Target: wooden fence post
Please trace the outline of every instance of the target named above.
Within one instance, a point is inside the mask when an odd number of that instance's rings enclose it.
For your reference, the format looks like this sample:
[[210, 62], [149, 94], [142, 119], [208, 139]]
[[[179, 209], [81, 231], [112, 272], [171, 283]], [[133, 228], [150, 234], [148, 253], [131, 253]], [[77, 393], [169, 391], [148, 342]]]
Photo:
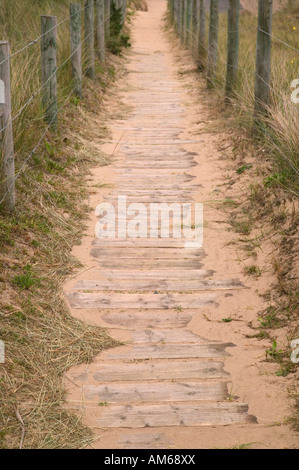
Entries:
[[173, 0], [168, 0], [168, 9], [170, 21], [171, 24], [173, 24]]
[[111, 9], [110, 0], [104, 0], [104, 4], [105, 22], [105, 35], [106, 41], [110, 36], [110, 19]]
[[123, 21], [125, 22], [127, 11], [127, 0], [123, 0], [123, 6], [122, 4], [123, 12]]
[[0, 201], [4, 196], [3, 207], [8, 212], [12, 212], [15, 207], [15, 184], [14, 180], [15, 176], [13, 136], [11, 117], [11, 101], [10, 78], [10, 52], [9, 43], [5, 41], [1, 41], [0, 44], [0, 106], [0, 129], [4, 129], [0, 134]]
[[87, 64], [86, 75], [91, 79], [95, 79], [95, 62], [94, 39], [94, 0], [85, 0], [85, 44], [87, 56]]
[[210, 12], [209, 35], [208, 55], [207, 72], [207, 86], [210, 88], [214, 86], [215, 73], [217, 64], [218, 52], [218, 34], [219, 12], [219, 4], [218, 0], [210, 0]]
[[42, 91], [42, 100], [43, 108], [45, 111], [45, 120], [54, 130], [57, 126], [57, 76], [56, 72], [57, 68], [57, 16], [47, 16], [43, 15], [41, 18], [41, 31], [42, 35], [41, 40], [41, 57], [42, 71], [41, 69], [42, 84], [44, 87]]
[[196, 57], [197, 55], [198, 35], [198, 13], [197, 15], [198, 9], [198, 0], [193, 0], [192, 5], [192, 25], [191, 44], [193, 56]]
[[178, 0], [173, 0], [173, 8], [174, 24], [174, 29], [177, 30], [177, 23], [178, 7]]
[[186, 17], [186, 28], [185, 43], [187, 47], [189, 46], [190, 48], [191, 44], [191, 40], [192, 34], [191, 30], [192, 20], [192, 1], [194, 0], [187, 0]]
[[72, 75], [75, 82], [75, 93], [77, 97], [82, 98], [82, 60], [81, 37], [81, 4], [70, 4], [70, 28], [71, 50], [71, 57]]
[[104, 61], [105, 57], [105, 39], [104, 18], [104, 0], [96, 0], [97, 18], [97, 23], [96, 21], [97, 29], [97, 37], [98, 55], [101, 61]]
[[259, 0], [258, 9], [258, 30], [257, 35], [256, 58], [255, 94], [255, 115], [256, 117], [261, 113], [265, 113], [270, 99], [270, 88], [271, 62], [271, 44], [272, 22], [272, 0]]
[[199, 22], [198, 45], [198, 56], [197, 61], [199, 70], [204, 70], [206, 65], [206, 58], [207, 54], [206, 47], [206, 41], [205, 37], [206, 33], [206, 1], [204, 0], [199, 0]]
[[185, 38], [185, 22], [186, 8], [186, 4], [187, 0], [181, 0], [182, 4], [181, 19], [181, 34], [180, 36], [181, 42], [183, 45]]
[[227, 63], [226, 86], [226, 100], [229, 100], [232, 94], [236, 84], [238, 76], [238, 68], [239, 46], [239, 20], [240, 0], [229, 0], [228, 19], [228, 32], [227, 55]]
[[181, 20], [182, 10], [182, 0], [178, 0], [178, 5], [177, 22], [177, 34], [180, 39], [181, 34], [182, 18]]

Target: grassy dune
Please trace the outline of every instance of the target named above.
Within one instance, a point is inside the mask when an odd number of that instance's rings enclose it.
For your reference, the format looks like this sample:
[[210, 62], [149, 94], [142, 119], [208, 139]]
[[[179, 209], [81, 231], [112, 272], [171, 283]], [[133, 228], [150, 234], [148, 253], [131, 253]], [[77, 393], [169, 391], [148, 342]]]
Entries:
[[[269, 109], [269, 114], [264, 124], [263, 144], [268, 154], [273, 156], [275, 164], [273, 178], [273, 183], [290, 188], [296, 195], [299, 195], [299, 104], [292, 103], [291, 98], [292, 89], [291, 84], [294, 79], [299, 79], [299, 53], [273, 39], [272, 44], [272, 52], [271, 105]], [[243, 11], [240, 16], [240, 53], [239, 64], [240, 68], [238, 85], [236, 90], [235, 111], [237, 122], [247, 129], [252, 125], [252, 118], [254, 98], [255, 59], [257, 17], [251, 13]], [[292, 1], [291, 4], [273, 15], [273, 35], [299, 50], [299, 5]], [[225, 86], [226, 64], [227, 18], [226, 14], [221, 14], [219, 32], [219, 65], [217, 73], [217, 85], [223, 90]]]

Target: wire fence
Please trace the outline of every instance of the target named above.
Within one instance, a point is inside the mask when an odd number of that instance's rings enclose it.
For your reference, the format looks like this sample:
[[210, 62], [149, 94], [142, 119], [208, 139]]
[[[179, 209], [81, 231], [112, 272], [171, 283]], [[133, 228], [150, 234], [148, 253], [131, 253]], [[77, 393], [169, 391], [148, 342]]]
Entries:
[[[60, 26], [73, 18], [77, 13], [75, 14], [69, 15], [68, 17], [64, 19], [56, 25], [48, 30], [47, 32], [42, 34], [35, 39], [29, 42], [29, 43], [22, 47], [18, 50], [11, 54], [3, 60], [0, 62], [0, 66], [12, 58], [24, 51], [28, 48], [36, 44], [44, 37], [51, 32], [56, 29]], [[80, 13], [86, 10], [86, 8], [90, 5], [86, 4], [82, 9], [81, 7], [79, 11]], [[95, 1], [91, 3], [93, 4], [91, 5], [96, 5], [96, 1]]]
[[[49, 131], [52, 130], [60, 110], [65, 106], [78, 89], [78, 78], [81, 81], [90, 71], [90, 66], [94, 68], [95, 49], [94, 40], [99, 32], [104, 37], [100, 47], [106, 48], [110, 25], [113, 14], [112, 5], [122, 13], [123, 24], [126, 16], [126, 0], [117, 0], [117, 4], [112, 0], [105, 0], [105, 8], [103, 0], [85, 0], [85, 6], [77, 5], [76, 12], [44, 31], [35, 39], [14, 52], [5, 56], [0, 63], [0, 80], [4, 85], [5, 95], [3, 101], [0, 105], [0, 116], [5, 116], [0, 121], [1, 125], [0, 134], [1, 167], [0, 172], [0, 206], [10, 212], [15, 208], [15, 183], [26, 167], [29, 161], [40, 146]], [[57, 34], [59, 27], [69, 21], [70, 23], [70, 39], [72, 52], [65, 60], [46, 76], [40, 87], [36, 89], [12, 117], [10, 106], [11, 101], [10, 92], [10, 60], [24, 51], [52, 34]], [[57, 86], [53, 96], [52, 92], [52, 81], [57, 81], [57, 74], [68, 62], [72, 62], [73, 79], [77, 83], [70, 91], [61, 105], [56, 109], [48, 119], [46, 111], [45, 117], [46, 127], [37, 143], [24, 161], [20, 169], [15, 173], [13, 154], [13, 133], [12, 124], [19, 118], [34, 99], [44, 91], [50, 91], [47, 106], [51, 106], [57, 99]], [[82, 46], [86, 46], [86, 54], [94, 62], [87, 65], [85, 72], [78, 70], [78, 62], [81, 67]], [[81, 23], [83, 13], [85, 17], [84, 39], [81, 39], [82, 31], [72, 30], [72, 21], [79, 18]], [[73, 36], [72, 32], [77, 33], [76, 40], [76, 46], [72, 47]], [[52, 58], [44, 56], [42, 51], [42, 62], [46, 59], [49, 65]], [[103, 51], [97, 51], [99, 55], [103, 55]], [[90, 39], [94, 39], [90, 45]]]

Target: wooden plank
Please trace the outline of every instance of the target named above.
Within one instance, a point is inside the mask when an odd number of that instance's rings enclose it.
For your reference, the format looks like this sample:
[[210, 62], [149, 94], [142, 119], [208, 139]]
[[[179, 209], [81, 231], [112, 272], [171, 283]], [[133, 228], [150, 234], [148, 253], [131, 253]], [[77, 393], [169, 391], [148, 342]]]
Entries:
[[138, 309], [142, 308], [153, 309], [174, 309], [191, 308], [195, 309], [214, 302], [215, 300], [215, 296], [211, 294], [184, 294], [150, 294], [104, 293], [91, 293], [71, 292], [67, 294], [72, 308], [98, 308], [121, 309]]
[[197, 382], [169, 383], [162, 381], [163, 382], [145, 383], [115, 384], [93, 385], [88, 385], [84, 386], [83, 391], [85, 399], [92, 401], [112, 403], [134, 403], [134, 404], [146, 402], [167, 402], [172, 401], [176, 402], [185, 401], [224, 401], [227, 397], [227, 384], [224, 382]]
[[132, 202], [130, 199], [134, 198], [134, 202], [145, 202], [143, 201], [163, 203], [168, 202], [175, 202], [179, 203], [184, 202], [192, 203], [195, 191], [191, 190], [185, 190], [181, 193], [168, 189], [160, 189], [156, 192], [147, 190], [145, 188], [141, 189], [136, 188], [131, 190], [119, 188], [119, 192], [114, 190], [107, 196], [103, 196], [105, 200], [116, 199], [117, 201], [119, 196], [124, 195], [127, 197], [127, 202]]
[[[116, 178], [116, 182], [120, 181], [124, 181], [129, 184], [133, 184], [137, 186], [142, 185], [145, 181], [149, 183], [156, 184], [158, 180], [158, 182], [164, 186], [167, 184], [172, 184], [189, 182], [196, 178], [192, 176], [181, 173], [168, 172], [168, 176], [161, 174], [159, 175], [157, 171], [155, 170], [148, 174], [145, 170], [141, 169], [141, 171], [139, 174], [135, 173], [130, 173], [129, 169], [125, 172], [119, 173], [118, 172]], [[134, 180], [131, 179], [134, 177]]]
[[[190, 195], [181, 196], [177, 194], [175, 195], [163, 195], [162, 197], [154, 194], [143, 194], [139, 195], [122, 193], [127, 196], [127, 204], [138, 202], [136, 203], [143, 203], [146, 205], [152, 203], [161, 203], [161, 202], [170, 204], [173, 203], [193, 203], [193, 198], [192, 193], [188, 194]], [[113, 204], [118, 204], [118, 195], [115, 195], [115, 191], [109, 195], [103, 197], [104, 200]]]
[[122, 279], [114, 280], [112, 279], [108, 281], [84, 280], [79, 280], [72, 290], [103, 291], [135, 290], [142, 291], [197, 291], [220, 290], [232, 290], [246, 287], [238, 280], [225, 280], [221, 281], [215, 280], [208, 280], [204, 281], [194, 280], [183, 281], [179, 280], [161, 280], [139, 279]]
[[135, 270], [152, 268], [155, 269], [169, 269], [176, 268], [195, 269], [199, 268], [203, 265], [196, 259], [166, 259], [162, 260], [148, 259], [143, 260], [141, 259], [124, 259], [121, 261], [117, 258], [111, 258], [109, 259], [103, 259], [98, 261], [101, 266], [105, 268], [122, 268]]
[[141, 186], [146, 183], [151, 186], [155, 186], [159, 187], [159, 184], [162, 188], [166, 186], [173, 187], [171, 186], [192, 181], [194, 177], [183, 175], [179, 175], [179, 174], [166, 177], [162, 175], [154, 175], [134, 176], [134, 180], [130, 180], [130, 176], [127, 174], [122, 174], [116, 176], [116, 180], [117, 187], [119, 182], [125, 182], [128, 186], [128, 188]]
[[[159, 138], [159, 134], [155, 136], [157, 137], [153, 137], [153, 141], [148, 142], [149, 138], [146, 140], [142, 140], [144, 135], [140, 134], [138, 140], [133, 141], [133, 140], [129, 141], [127, 140], [121, 142], [125, 149], [138, 149], [139, 145], [145, 148], [146, 151], [148, 151], [148, 147], [152, 147], [156, 148], [157, 147], [166, 145], [171, 147], [172, 146], [200, 143], [204, 140], [190, 140], [176, 139], [166, 140], [165, 137]], [[118, 143], [118, 141], [110, 141], [107, 143]], [[173, 107], [169, 109], [171, 109], [175, 112], [177, 111]]]
[[144, 311], [143, 312], [133, 313], [122, 312], [120, 313], [106, 313], [101, 316], [103, 321], [109, 324], [123, 326], [130, 328], [181, 328], [186, 327], [193, 317], [190, 314], [182, 313], [164, 312], [160, 313]]
[[191, 188], [190, 184], [187, 189], [186, 186], [179, 186], [175, 185], [170, 187], [163, 187], [160, 185], [155, 188], [153, 186], [149, 187], [145, 186], [136, 186], [132, 185], [131, 187], [121, 184], [117, 184], [118, 190], [111, 191], [110, 196], [118, 196], [122, 195], [139, 197], [140, 196], [146, 196], [149, 198], [153, 198], [157, 200], [157, 197], [160, 196], [157, 202], [165, 202], [164, 196], [171, 196], [178, 202], [182, 201], [184, 197], [188, 197], [190, 203], [192, 196], [197, 190], [193, 185]]
[[187, 344], [197, 344], [210, 343], [212, 342], [202, 337], [187, 330], [159, 329], [161, 330], [149, 329], [134, 331], [131, 334], [133, 343], [155, 344], [157, 343], [166, 344], [170, 343]]
[[[172, 195], [178, 195], [176, 192], [179, 191], [183, 194], [189, 194], [197, 190], [202, 185], [191, 185], [189, 180], [179, 179], [176, 180], [172, 179], [164, 180], [157, 178], [153, 178], [151, 181], [148, 177], [143, 179], [139, 178], [133, 181], [128, 181], [129, 177], [127, 176], [123, 178], [118, 177], [115, 181], [115, 184], [118, 189], [127, 192], [124, 194], [129, 194], [133, 192], [138, 192], [142, 194], [146, 194], [153, 193], [154, 190], [159, 194], [167, 194], [176, 193]], [[188, 185], [185, 183], [189, 183]]]
[[148, 166], [136, 168], [136, 166], [133, 166], [130, 168], [127, 166], [117, 170], [114, 172], [122, 178], [130, 178], [134, 177], [134, 181], [139, 179], [139, 178], [143, 179], [144, 178], [148, 179], [151, 178], [160, 178], [164, 181], [168, 179], [176, 181], [180, 176], [185, 176], [190, 177], [190, 175], [186, 175], [185, 164], [182, 169], [178, 168], [180, 172], [176, 171], [171, 171], [170, 167], [157, 169], [154, 167], [152, 168]]
[[128, 247], [124, 248], [109, 248], [93, 247], [91, 250], [91, 256], [102, 259], [106, 258], [133, 259], [137, 259], [141, 257], [143, 260], [149, 258], [153, 260], [156, 259], [198, 259], [202, 260], [205, 255], [202, 249], [198, 249], [188, 250], [183, 249], [179, 250], [175, 248], [138, 248], [134, 247], [132, 248]]
[[174, 158], [181, 159], [183, 162], [187, 155], [198, 155], [195, 153], [191, 152], [187, 152], [183, 149], [174, 150], [170, 151], [172, 152], [159, 149], [152, 149], [154, 150], [143, 152], [139, 151], [121, 152], [119, 153], [123, 153], [126, 157], [126, 154], [130, 158], [134, 157], [139, 157], [140, 160], [150, 161], [155, 158], [165, 159]]
[[196, 280], [203, 277], [210, 276], [214, 273], [212, 270], [209, 271], [201, 269], [191, 270], [153, 270], [149, 271], [145, 270], [137, 270], [133, 271], [131, 270], [113, 269], [108, 270], [100, 270], [101, 274], [106, 277], [110, 279], [145, 279], [164, 280], [177, 279], [184, 280], [191, 279]]
[[248, 405], [240, 403], [219, 403], [215, 404], [163, 404], [141, 405], [109, 406], [101, 408], [101, 412], [100, 417], [94, 417], [94, 422], [98, 427], [109, 428], [133, 428], [179, 426], [229, 425], [234, 424], [256, 423], [256, 419], [248, 414]]
[[115, 238], [113, 239], [95, 239], [92, 243], [93, 246], [98, 247], [112, 248], [123, 247], [136, 247], [136, 249], [141, 248], [184, 248], [186, 239], [162, 238], [127, 238], [123, 239], [119, 238]]
[[188, 361], [157, 362], [152, 362], [148, 361], [139, 363], [105, 364], [96, 364], [97, 370], [93, 375], [94, 379], [99, 382], [111, 382], [145, 380], [200, 379], [207, 379], [226, 378], [230, 375], [223, 370], [224, 365], [223, 362], [217, 362], [211, 361], [209, 362], [195, 361], [186, 360]]
[[[181, 152], [172, 156], [166, 155], [159, 155], [150, 156], [150, 158], [144, 158], [136, 156], [129, 154], [125, 154], [117, 156], [119, 162], [130, 164], [137, 164], [139, 169], [142, 165], [149, 165], [154, 164], [158, 162], [167, 164], [171, 164], [181, 165], [183, 169], [185, 165], [187, 167], [190, 163], [195, 166], [197, 164], [194, 159], [194, 154], [189, 155], [189, 152], [181, 150]], [[116, 167], [120, 166], [120, 164]]]
[[228, 356], [232, 355], [226, 351], [225, 348], [235, 346], [231, 343], [207, 343], [198, 345], [190, 344], [138, 344], [124, 352], [119, 353], [117, 352], [112, 352], [107, 355], [108, 359], [128, 359], [132, 360], [147, 359], [169, 359], [192, 358], [214, 358]]
[[144, 169], [144, 171], [147, 169], [162, 169], [166, 168], [170, 170], [175, 169], [180, 169], [187, 170], [197, 165], [194, 161], [189, 163], [176, 161], [175, 160], [163, 161], [160, 160], [146, 163], [138, 162], [130, 159], [126, 159], [122, 165], [117, 165], [113, 166], [117, 169], [116, 174], [120, 171], [124, 172], [124, 171], [132, 168], [139, 169]]

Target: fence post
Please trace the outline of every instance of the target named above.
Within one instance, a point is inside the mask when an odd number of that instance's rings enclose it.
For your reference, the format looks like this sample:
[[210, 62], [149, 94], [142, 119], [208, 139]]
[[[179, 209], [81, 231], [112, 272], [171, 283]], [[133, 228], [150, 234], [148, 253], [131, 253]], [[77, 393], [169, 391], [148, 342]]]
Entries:
[[187, 0], [186, 17], [186, 28], [185, 43], [187, 47], [191, 45], [191, 39], [192, 35], [191, 33], [192, 15], [192, 1], [194, 0]]
[[177, 34], [180, 39], [181, 31], [182, 21], [181, 17], [182, 11], [182, 0], [178, 0], [178, 5], [177, 22]]
[[178, 0], [173, 0], [173, 7], [174, 23], [174, 28], [176, 31], [177, 27], [177, 22], [178, 6]]
[[272, 0], [259, 0], [258, 9], [258, 30], [257, 35], [256, 58], [255, 94], [255, 117], [260, 113], [264, 113], [266, 112], [270, 97], [270, 87], [269, 89], [271, 70], [271, 44], [272, 22]]
[[85, 0], [85, 38], [87, 57], [87, 65], [86, 74], [89, 78], [94, 79], [95, 77], [95, 63], [94, 40], [94, 4], [93, 0]]
[[205, 47], [206, 41], [205, 37], [206, 33], [206, 1], [204, 0], [199, 0], [199, 22], [198, 45], [198, 69], [200, 70], [204, 70], [206, 63], [206, 45]]
[[210, 13], [209, 36], [208, 54], [207, 73], [207, 85], [210, 89], [214, 85], [215, 73], [217, 64], [218, 52], [218, 34], [219, 12], [219, 4], [218, 0], [210, 0]]
[[111, 9], [110, 0], [104, 0], [104, 4], [105, 22], [105, 35], [106, 41], [110, 36], [110, 19]]
[[127, 13], [127, 0], [123, 0], [123, 7], [122, 5], [123, 11], [123, 22], [125, 22]]
[[42, 68], [41, 73], [43, 89], [42, 94], [42, 102], [45, 113], [45, 120], [54, 130], [57, 126], [57, 76], [56, 72], [57, 68], [57, 16], [47, 16], [43, 15], [41, 18], [41, 31], [42, 35], [41, 40], [41, 58]]
[[0, 134], [0, 200], [4, 197], [3, 206], [6, 211], [11, 212], [15, 209], [15, 186], [14, 179], [15, 175], [14, 162], [14, 154], [13, 137], [11, 117], [11, 101], [10, 78], [10, 59], [9, 61], [10, 52], [9, 43], [5, 41], [1, 41], [0, 44], [0, 106], [0, 128], [4, 129]]
[[236, 84], [238, 75], [238, 68], [239, 46], [239, 20], [240, 0], [229, 0], [228, 19], [228, 32], [227, 55], [227, 63], [226, 86], [226, 100], [229, 100], [232, 94]]
[[81, 4], [70, 4], [70, 28], [71, 50], [71, 57], [72, 75], [75, 82], [75, 95], [82, 99], [82, 61], [81, 38]]
[[185, 22], [186, 8], [186, 4], [187, 0], [181, 0], [182, 4], [181, 19], [181, 35], [180, 37], [182, 45], [184, 43], [185, 33]]
[[174, 24], [175, 16], [174, 18], [175, 12], [174, 13], [175, 5], [175, 0], [169, 0], [170, 10], [170, 15], [171, 23]]
[[197, 53], [198, 35], [198, 14], [197, 16], [198, 8], [198, 0], [193, 0], [192, 7], [192, 28], [191, 43], [193, 56], [196, 57]]
[[97, 16], [97, 39], [98, 51], [98, 55], [101, 61], [104, 61], [105, 57], [105, 40], [104, 19], [104, 0], [96, 0]]

